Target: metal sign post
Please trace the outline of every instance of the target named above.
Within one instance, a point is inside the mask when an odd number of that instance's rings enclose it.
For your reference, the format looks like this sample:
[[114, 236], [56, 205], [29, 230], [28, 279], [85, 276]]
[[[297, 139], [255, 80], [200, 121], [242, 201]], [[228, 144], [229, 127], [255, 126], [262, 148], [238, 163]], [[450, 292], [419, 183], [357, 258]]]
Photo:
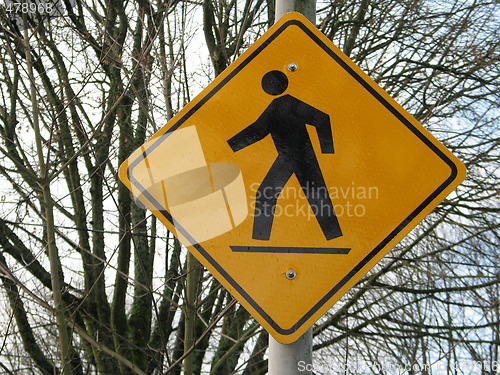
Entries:
[[276, 0], [275, 7], [275, 20], [279, 20], [281, 17], [290, 12], [297, 12], [303, 14], [314, 26], [316, 23], [316, 0]]
[[277, 341], [270, 335], [269, 338], [269, 348], [268, 375], [312, 375], [312, 370], [313, 366], [312, 361], [312, 343], [313, 331], [310, 327], [298, 340], [290, 344], [282, 344]]
[[[312, 343], [313, 331], [311, 326], [297, 341], [290, 344], [283, 344], [278, 342], [269, 334], [269, 348], [268, 375], [293, 375], [297, 374], [312, 375]], [[301, 13], [314, 25], [316, 24], [316, 0], [276, 0], [275, 7], [275, 19], [278, 20], [287, 13], [295, 11]]]

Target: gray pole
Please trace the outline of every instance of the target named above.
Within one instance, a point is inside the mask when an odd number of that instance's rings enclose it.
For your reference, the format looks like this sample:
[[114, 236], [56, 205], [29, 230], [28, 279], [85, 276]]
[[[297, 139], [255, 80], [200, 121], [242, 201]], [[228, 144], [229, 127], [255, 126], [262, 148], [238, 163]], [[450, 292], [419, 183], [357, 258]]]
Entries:
[[[269, 338], [269, 348], [268, 375], [312, 375], [312, 341], [313, 331], [310, 327], [298, 340], [291, 344], [282, 344], [278, 342], [270, 335]], [[284, 15], [289, 12], [296, 11], [302, 14], [314, 25], [316, 24], [316, 0], [276, 0], [275, 7], [275, 19], [278, 20]]]
[[312, 328], [309, 328], [298, 340], [291, 344], [282, 344], [278, 342], [271, 336], [269, 338], [269, 350], [268, 371], [268, 375], [312, 375], [312, 337], [313, 335]]
[[279, 20], [281, 17], [287, 13], [294, 11], [298, 12], [304, 15], [311, 23], [316, 24], [316, 0], [276, 0], [275, 7], [275, 20]]

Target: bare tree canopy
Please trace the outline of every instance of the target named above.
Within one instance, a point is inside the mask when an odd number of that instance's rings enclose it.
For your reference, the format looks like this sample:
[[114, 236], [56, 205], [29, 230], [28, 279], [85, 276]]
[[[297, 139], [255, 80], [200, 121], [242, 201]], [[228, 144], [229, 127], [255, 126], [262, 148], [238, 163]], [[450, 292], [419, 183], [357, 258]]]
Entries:
[[[136, 205], [128, 189], [117, 180], [117, 167], [274, 23], [274, 1], [224, 1], [58, 1], [60, 15], [44, 19], [40, 9], [14, 17], [7, 1], [0, 12], [0, 373], [11, 374], [171, 374], [266, 374], [268, 334], [149, 212]], [[467, 165], [466, 180], [314, 326], [314, 372], [320, 374], [344, 373], [344, 367], [371, 373], [471, 373], [496, 374], [500, 351], [500, 117], [500, 3], [496, 1], [333, 0], [317, 2], [319, 29]]]

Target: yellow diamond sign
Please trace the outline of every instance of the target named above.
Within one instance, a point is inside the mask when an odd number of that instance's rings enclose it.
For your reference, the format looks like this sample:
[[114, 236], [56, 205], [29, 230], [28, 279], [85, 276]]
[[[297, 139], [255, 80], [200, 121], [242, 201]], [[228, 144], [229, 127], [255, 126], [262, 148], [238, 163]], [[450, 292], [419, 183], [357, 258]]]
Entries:
[[180, 240], [197, 258], [280, 343], [292, 343], [298, 338], [399, 241], [465, 178], [465, 169], [462, 163], [300, 14], [290, 13], [279, 21], [200, 94], [139, 149], [132, 154], [120, 168], [120, 178], [130, 189]]

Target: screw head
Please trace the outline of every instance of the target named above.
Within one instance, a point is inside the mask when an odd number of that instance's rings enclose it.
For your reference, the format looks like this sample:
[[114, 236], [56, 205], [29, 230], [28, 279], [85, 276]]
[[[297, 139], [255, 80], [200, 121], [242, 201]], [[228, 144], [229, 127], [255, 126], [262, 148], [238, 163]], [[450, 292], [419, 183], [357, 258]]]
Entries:
[[287, 65], [289, 66], [287, 67], [290, 72], [295, 72], [298, 68], [298, 67], [295, 63], [291, 63]]
[[286, 277], [290, 280], [292, 280], [296, 278], [296, 272], [293, 270], [291, 269], [286, 272]]

